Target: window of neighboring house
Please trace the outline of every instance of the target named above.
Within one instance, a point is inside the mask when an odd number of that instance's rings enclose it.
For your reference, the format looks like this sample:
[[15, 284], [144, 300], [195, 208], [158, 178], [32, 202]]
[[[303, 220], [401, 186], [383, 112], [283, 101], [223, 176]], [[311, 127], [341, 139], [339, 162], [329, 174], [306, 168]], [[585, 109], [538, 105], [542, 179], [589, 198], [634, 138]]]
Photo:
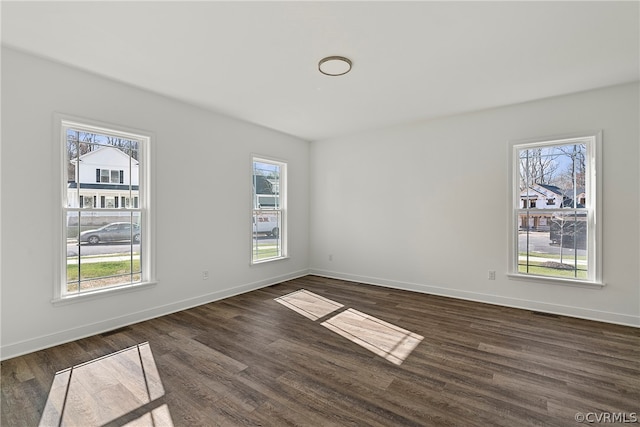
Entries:
[[120, 183], [120, 184], [124, 183], [124, 170], [96, 169], [96, 182], [109, 183]]
[[[62, 242], [61, 271], [62, 285], [56, 288], [54, 301], [104, 290], [121, 288], [150, 282], [154, 275], [149, 232], [151, 211], [150, 206], [149, 151], [150, 137], [62, 119], [61, 126], [63, 170], [62, 195]], [[136, 200], [133, 205], [124, 201]]]
[[[600, 148], [600, 133], [594, 133], [563, 138], [513, 143], [513, 183], [512, 260], [511, 275], [541, 279], [549, 279], [588, 283], [601, 284], [601, 242], [600, 221], [595, 221], [600, 212], [598, 201], [600, 182], [596, 182]], [[559, 207], [555, 207], [554, 199], [548, 199], [546, 206], [541, 203], [537, 206], [534, 199], [529, 199], [531, 193], [542, 186], [552, 187], [563, 195], [563, 204]], [[524, 196], [524, 203], [518, 203]]]
[[252, 198], [252, 264], [285, 258], [286, 252], [286, 163], [260, 158], [253, 158], [252, 179], [253, 183]]
[[100, 172], [100, 182], [104, 183], [108, 183], [110, 182], [109, 177], [109, 172], [111, 172], [107, 169], [101, 169]]

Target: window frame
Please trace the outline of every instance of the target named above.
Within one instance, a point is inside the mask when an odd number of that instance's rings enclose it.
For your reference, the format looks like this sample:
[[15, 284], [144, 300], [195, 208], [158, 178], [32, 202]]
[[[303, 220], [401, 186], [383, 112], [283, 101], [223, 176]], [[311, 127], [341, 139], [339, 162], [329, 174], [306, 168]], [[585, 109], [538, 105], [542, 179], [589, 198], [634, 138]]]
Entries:
[[[506, 275], [512, 279], [524, 280], [545, 283], [587, 287], [600, 287], [604, 286], [602, 271], [602, 166], [602, 130], [597, 130], [587, 131], [546, 137], [509, 141], [509, 183], [508, 187], [509, 195], [508, 199], [509, 207], [509, 271]], [[581, 143], [586, 145], [588, 167], [585, 185], [585, 193], [589, 202], [585, 207], [579, 209], [587, 213], [587, 259], [588, 271], [586, 279], [553, 277], [519, 272], [518, 267], [519, 250], [518, 243], [518, 216], [520, 212], [527, 209], [521, 206], [520, 191], [520, 180], [519, 151], [525, 149], [571, 144]], [[576, 208], [564, 208], [573, 212]]]
[[256, 211], [264, 209], [257, 209], [255, 205], [257, 198], [254, 187], [252, 182], [251, 191], [251, 210], [249, 222], [250, 226], [250, 237], [251, 241], [250, 248], [250, 265], [258, 265], [289, 258], [288, 249], [288, 240], [287, 201], [288, 189], [287, 182], [288, 164], [286, 160], [255, 154], [251, 154], [251, 175], [253, 183], [254, 167], [254, 163], [258, 162], [263, 163], [277, 165], [280, 169], [280, 173], [278, 187], [278, 200], [279, 208], [268, 208], [263, 210], [268, 211], [280, 212], [280, 223], [278, 236], [280, 249], [280, 256], [272, 257], [261, 259], [254, 259], [254, 220]]
[[[55, 234], [53, 241], [53, 252], [55, 256], [52, 305], [60, 305], [93, 299], [115, 294], [134, 291], [156, 285], [156, 269], [154, 240], [155, 236], [155, 207], [154, 170], [153, 166], [155, 158], [152, 143], [156, 136], [151, 132], [120, 125], [64, 114], [54, 113], [54, 169], [58, 176], [53, 182], [56, 207], [53, 217]], [[140, 244], [141, 280], [138, 282], [106, 287], [78, 293], [66, 293], [67, 281], [66, 273], [67, 257], [67, 234], [66, 225], [67, 211], [71, 209], [84, 209], [80, 204], [77, 208], [68, 208], [67, 197], [66, 132], [70, 128], [140, 141], [139, 156], [139, 189], [137, 197], [140, 201], [140, 225], [145, 234]], [[105, 207], [104, 211], [121, 211], [121, 208], [110, 209]], [[91, 209], [97, 209], [100, 204], [94, 201]]]

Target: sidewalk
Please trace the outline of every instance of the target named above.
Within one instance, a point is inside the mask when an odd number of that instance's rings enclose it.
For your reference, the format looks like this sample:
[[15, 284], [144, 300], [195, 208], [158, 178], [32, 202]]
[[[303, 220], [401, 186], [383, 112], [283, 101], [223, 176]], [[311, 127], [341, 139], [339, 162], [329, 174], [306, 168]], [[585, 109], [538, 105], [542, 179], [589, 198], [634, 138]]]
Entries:
[[[111, 262], [134, 260], [139, 260], [141, 255], [137, 254], [133, 255], [129, 254], [127, 255], [114, 255], [110, 256], [108, 255], [104, 255], [82, 256], [82, 264], [88, 263]], [[76, 256], [72, 258], [67, 257], [67, 265], [71, 265], [78, 264], [78, 257]]]
[[[546, 258], [538, 256], [529, 256], [528, 260], [531, 262], [548, 262], [548, 261], [561, 263], [560, 258]], [[565, 256], [567, 257], [563, 257], [562, 262], [566, 264], [570, 263], [569, 265], [573, 264], [574, 259], [569, 256]], [[588, 260], [578, 259], [574, 261], [579, 265], [587, 266]], [[519, 260], [526, 261], [526, 256], [519, 255]]]

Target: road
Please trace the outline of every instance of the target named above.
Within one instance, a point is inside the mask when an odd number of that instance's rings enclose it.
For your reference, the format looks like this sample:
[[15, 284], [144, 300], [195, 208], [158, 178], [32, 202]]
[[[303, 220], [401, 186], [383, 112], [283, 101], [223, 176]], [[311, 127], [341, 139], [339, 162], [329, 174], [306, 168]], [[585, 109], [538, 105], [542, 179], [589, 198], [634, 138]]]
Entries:
[[[573, 255], [575, 251], [571, 248], [562, 248], [556, 245], [550, 245], [549, 232], [529, 232], [529, 250], [532, 252], [537, 252], [547, 254], [554, 254], [559, 255], [562, 249], [562, 254], [567, 255]], [[519, 241], [519, 252], [523, 252], [527, 245], [527, 234], [523, 232], [520, 232], [518, 237]], [[577, 249], [577, 256], [587, 256], [587, 250]]]
[[[108, 255], [124, 253], [129, 253], [131, 249], [129, 242], [121, 242], [119, 243], [103, 243], [95, 245], [82, 244], [81, 249], [82, 255], [90, 256], [97, 255]], [[561, 247], [557, 246], [553, 246], [549, 244], [549, 233], [539, 232], [531, 232], [529, 235], [529, 251], [550, 254], [560, 254]], [[67, 245], [67, 256], [72, 257], [78, 255], [78, 245], [74, 242]], [[272, 237], [263, 235], [259, 235], [258, 240], [262, 243], [270, 244], [271, 243], [276, 244], [276, 239]], [[521, 252], [526, 246], [526, 241], [527, 237], [526, 233], [521, 232], [519, 235], [519, 246]], [[563, 254], [573, 254], [572, 248], [563, 248]], [[140, 244], [133, 245], [133, 252], [140, 252]], [[587, 256], [586, 250], [578, 250], [578, 256]]]
[[[102, 255], [107, 255], [125, 253], [131, 253], [131, 246], [129, 242], [121, 242], [119, 243], [104, 243], [95, 245], [81, 244], [80, 250], [83, 256]], [[78, 256], [78, 247], [76, 242], [67, 244], [67, 256], [70, 257]], [[133, 244], [133, 252], [140, 252], [140, 244]]]
[[[96, 245], [82, 244], [80, 250], [83, 256], [104, 255], [122, 254], [123, 253], [128, 254], [131, 250], [130, 242], [120, 242], [118, 243], [100, 243]], [[78, 248], [77, 243], [75, 241], [67, 244], [67, 257], [73, 257], [78, 256]], [[277, 240], [270, 236], [259, 234], [257, 238], [261, 243], [270, 244], [276, 244]], [[140, 253], [140, 244], [133, 244], [133, 253]]]

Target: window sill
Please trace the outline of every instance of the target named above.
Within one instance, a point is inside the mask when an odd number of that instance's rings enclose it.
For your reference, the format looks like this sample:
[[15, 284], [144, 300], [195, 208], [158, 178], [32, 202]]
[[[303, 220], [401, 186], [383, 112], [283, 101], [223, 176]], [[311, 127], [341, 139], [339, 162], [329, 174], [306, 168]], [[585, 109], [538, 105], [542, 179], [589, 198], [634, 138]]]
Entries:
[[265, 264], [276, 261], [286, 260], [290, 258], [289, 256], [282, 256], [284, 257], [271, 258], [263, 260], [255, 261], [251, 261], [250, 265], [256, 265]]
[[51, 300], [52, 305], [56, 306], [60, 306], [107, 297], [108, 296], [133, 292], [155, 286], [158, 281], [153, 281], [149, 282], [146, 282], [116, 287], [97, 290], [80, 294], [68, 295], [55, 298]]
[[518, 280], [532, 281], [545, 283], [587, 288], [596, 289], [600, 289], [606, 285], [602, 282], [598, 281], [594, 282], [579, 280], [559, 278], [545, 276], [533, 275], [529, 275], [512, 273], [508, 273], [507, 277], [511, 279]]

